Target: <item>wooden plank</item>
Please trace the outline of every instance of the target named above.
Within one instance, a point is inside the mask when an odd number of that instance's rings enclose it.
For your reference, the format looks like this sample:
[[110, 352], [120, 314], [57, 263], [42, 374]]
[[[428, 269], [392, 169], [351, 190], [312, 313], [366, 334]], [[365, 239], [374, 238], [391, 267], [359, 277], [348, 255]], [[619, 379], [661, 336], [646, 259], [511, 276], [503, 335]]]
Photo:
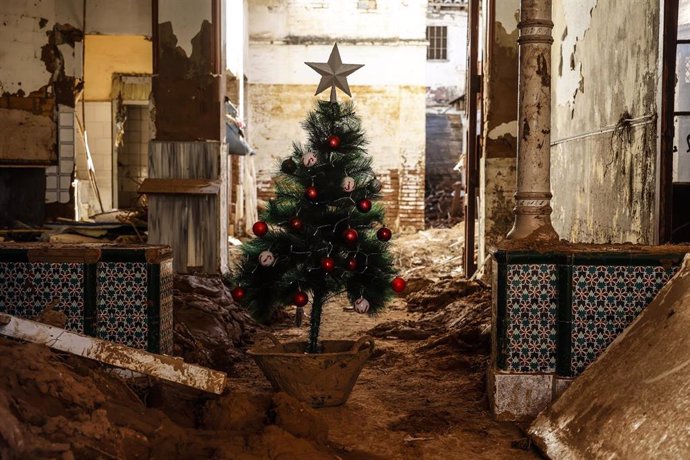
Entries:
[[220, 180], [208, 179], [162, 179], [146, 178], [138, 189], [138, 193], [155, 194], [170, 194], [195, 195], [199, 194], [204, 195], [217, 195], [220, 190]]
[[121, 368], [130, 370], [216, 394], [220, 394], [224, 391], [227, 377], [225, 373], [186, 363], [180, 358], [156, 354], [99, 339], [78, 334], [60, 328], [0, 313], [0, 334], [14, 338], [45, 345], [52, 348]]
[[[29, 262], [36, 263], [40, 262], [49, 263], [95, 263], [99, 261], [101, 256], [101, 252], [99, 248], [85, 247], [77, 247], [71, 248], [62, 246], [56, 247], [35, 247], [27, 246], [27, 257]], [[80, 245], [84, 244], [83, 240], [78, 242]], [[79, 235], [70, 235], [74, 237]], [[54, 241], [58, 243], [61, 241]]]

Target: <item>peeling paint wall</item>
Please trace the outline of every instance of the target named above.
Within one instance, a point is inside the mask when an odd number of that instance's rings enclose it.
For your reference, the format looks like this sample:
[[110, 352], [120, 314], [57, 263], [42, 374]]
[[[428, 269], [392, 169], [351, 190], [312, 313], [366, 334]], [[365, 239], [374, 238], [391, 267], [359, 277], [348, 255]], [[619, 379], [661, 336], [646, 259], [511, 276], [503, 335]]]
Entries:
[[513, 223], [514, 194], [516, 189], [517, 123], [518, 60], [518, 46], [517, 42], [520, 0], [495, 0], [492, 17], [488, 17], [489, 8], [483, 8], [485, 30], [490, 30], [489, 36], [492, 40], [486, 40], [483, 63], [484, 67], [483, 85], [484, 91], [484, 102], [483, 150], [480, 162], [479, 237], [479, 260], [483, 261], [489, 248], [494, 245], [506, 235]]
[[[306, 137], [300, 124], [314, 104], [313, 95], [319, 80], [319, 75], [305, 65], [304, 61], [325, 62], [336, 39], [342, 58], [346, 63], [362, 63], [366, 66], [347, 78], [370, 143], [368, 150], [374, 158], [374, 168], [384, 184], [383, 193], [387, 211], [387, 224], [399, 228], [422, 228], [424, 224], [425, 66], [426, 51], [425, 32], [426, 2], [421, 0], [402, 2], [391, 0], [379, 0], [373, 9], [358, 9], [358, 3], [338, 0], [311, 1], [301, 0], [257, 0], [249, 2], [249, 32], [250, 38], [246, 71], [248, 80], [247, 120], [251, 143], [257, 153], [256, 160], [260, 198], [271, 194], [271, 176], [277, 171], [277, 160], [290, 154], [292, 141], [303, 141]], [[339, 101], [348, 97], [339, 91]]]
[[79, 11], [75, 1], [37, 0], [30, 2], [22, 0], [4, 0], [0, 12], [0, 55], [2, 62], [0, 69], [0, 125], [12, 136], [2, 136], [0, 143], [0, 164], [54, 164], [57, 160], [57, 132], [56, 127], [57, 105], [74, 106], [74, 94], [80, 67], [77, 62], [83, 36]]
[[[562, 238], [585, 242], [621, 242], [654, 243], [655, 225], [654, 208], [657, 152], [656, 105], [658, 78], [659, 1], [653, 0], [556, 0], [553, 7], [554, 27], [552, 97], [551, 170], [553, 223]], [[611, 130], [625, 118], [640, 119], [634, 126], [619, 125], [619, 129]]]

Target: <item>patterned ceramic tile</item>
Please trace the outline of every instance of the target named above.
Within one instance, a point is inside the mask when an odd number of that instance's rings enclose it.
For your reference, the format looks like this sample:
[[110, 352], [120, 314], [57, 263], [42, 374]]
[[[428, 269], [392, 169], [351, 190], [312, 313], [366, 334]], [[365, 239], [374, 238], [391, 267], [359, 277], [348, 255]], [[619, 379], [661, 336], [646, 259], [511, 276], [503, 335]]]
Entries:
[[546, 373], [555, 372], [557, 339], [556, 334], [558, 299], [558, 270], [556, 264], [510, 264], [507, 271], [506, 322], [506, 342], [504, 351], [506, 358], [506, 370], [514, 372], [529, 373]]
[[139, 262], [98, 262], [97, 277], [97, 337], [136, 348], [146, 349], [148, 344], [148, 289], [147, 264]]
[[166, 354], [172, 354], [173, 350], [173, 264], [172, 260], [161, 262], [160, 269], [160, 274], [161, 278], [160, 283], [160, 352]]
[[651, 301], [664, 284], [673, 276], [677, 268], [666, 268], [658, 266], [605, 266], [601, 265], [581, 266], [577, 265], [573, 267], [572, 294], [572, 308], [573, 318], [571, 335], [572, 345], [571, 371], [576, 377], [600, 355], [605, 349], [637, 316]]
[[51, 305], [53, 310], [63, 312], [67, 317], [66, 328], [72, 331], [84, 333], [84, 272], [82, 264], [74, 263], [40, 263], [18, 262], [0, 262], [0, 310], [7, 313], [29, 319], [35, 319], [47, 306]]

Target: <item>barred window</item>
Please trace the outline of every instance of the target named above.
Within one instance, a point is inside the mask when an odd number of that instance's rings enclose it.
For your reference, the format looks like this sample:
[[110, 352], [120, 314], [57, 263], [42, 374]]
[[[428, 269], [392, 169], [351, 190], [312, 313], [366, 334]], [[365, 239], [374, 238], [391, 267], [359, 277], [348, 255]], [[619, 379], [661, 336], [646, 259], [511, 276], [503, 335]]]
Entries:
[[376, 0], [358, 0], [358, 9], [369, 10], [374, 10], [377, 8], [377, 4]]
[[426, 31], [426, 37], [428, 42], [427, 55], [427, 60], [447, 60], [447, 26], [427, 26]]

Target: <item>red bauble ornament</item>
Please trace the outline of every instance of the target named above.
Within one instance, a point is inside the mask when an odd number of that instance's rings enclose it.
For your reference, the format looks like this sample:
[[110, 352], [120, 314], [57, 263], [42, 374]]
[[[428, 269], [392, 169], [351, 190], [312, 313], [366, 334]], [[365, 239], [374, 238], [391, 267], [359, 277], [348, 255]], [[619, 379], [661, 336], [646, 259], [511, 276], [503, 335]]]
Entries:
[[305, 195], [309, 200], [314, 201], [318, 198], [318, 191], [315, 186], [310, 186], [305, 189]]
[[332, 272], [335, 267], [335, 260], [329, 257], [325, 257], [321, 259], [321, 265], [322, 269], [326, 272]]
[[303, 227], [303, 222], [300, 218], [296, 217], [295, 217], [290, 220], [289, 225], [291, 230], [296, 231], [300, 231]]
[[339, 136], [335, 135], [332, 135], [328, 137], [328, 142], [329, 146], [333, 149], [337, 149], [340, 145], [341, 141]]
[[245, 296], [246, 295], [246, 291], [241, 287], [236, 287], [231, 290], [231, 295], [234, 301], [238, 302], [242, 300]]
[[392, 234], [391, 230], [385, 227], [383, 227], [378, 230], [377, 234], [377, 238], [381, 241], [388, 241], [392, 238]]
[[398, 293], [402, 292], [405, 289], [406, 285], [406, 281], [400, 277], [395, 277], [391, 282], [391, 286], [394, 291]]
[[357, 204], [357, 208], [360, 212], [365, 213], [369, 212], [370, 211], [372, 206], [372, 202], [370, 200], [366, 199], [361, 199]]
[[307, 294], [301, 291], [298, 291], [293, 297], [293, 303], [298, 307], [302, 307], [308, 303], [308, 298]]
[[346, 260], [346, 269], [349, 271], [354, 271], [357, 269], [358, 265], [358, 264], [355, 258], [353, 257], [351, 257]]
[[261, 221], [257, 221], [257, 222], [253, 224], [252, 230], [255, 235], [259, 237], [262, 237], [266, 235], [268, 231], [268, 226], [265, 222]]
[[346, 243], [350, 245], [355, 245], [358, 239], [358, 234], [356, 230], [351, 228], [350, 228], [348, 229], [347, 229], [342, 232], [342, 236]]

